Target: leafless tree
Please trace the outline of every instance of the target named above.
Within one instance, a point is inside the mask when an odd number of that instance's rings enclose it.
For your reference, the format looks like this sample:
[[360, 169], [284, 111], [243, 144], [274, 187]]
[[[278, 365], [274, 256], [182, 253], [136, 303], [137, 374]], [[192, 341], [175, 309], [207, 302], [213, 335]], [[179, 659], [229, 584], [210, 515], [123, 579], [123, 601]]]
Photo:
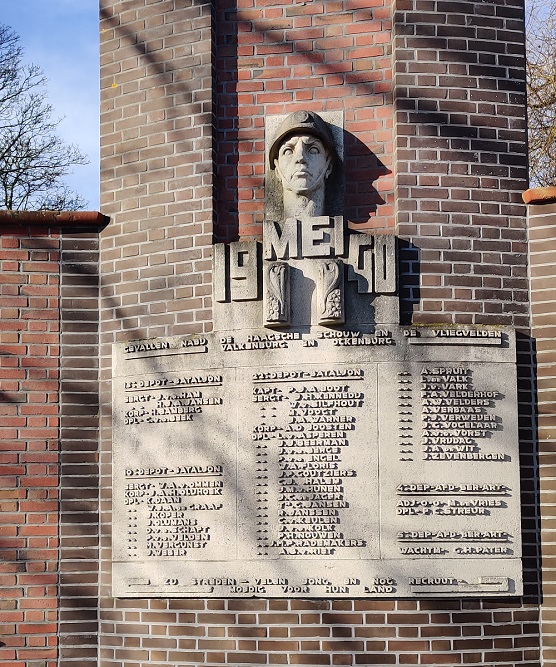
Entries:
[[63, 177], [69, 173], [74, 165], [85, 164], [89, 161], [76, 146], [65, 144], [56, 132], [61, 119], [53, 119], [53, 107], [48, 103], [43, 72], [35, 65], [25, 65], [22, 61], [23, 52], [18, 35], [10, 28], [0, 24], [0, 207], [15, 210], [45, 209], [56, 210], [78, 210], [84, 208], [86, 202], [76, 193], [69, 190], [63, 183]]
[[530, 177], [531, 185], [535, 187], [556, 186], [556, 0], [529, 0], [526, 6], [527, 79]]

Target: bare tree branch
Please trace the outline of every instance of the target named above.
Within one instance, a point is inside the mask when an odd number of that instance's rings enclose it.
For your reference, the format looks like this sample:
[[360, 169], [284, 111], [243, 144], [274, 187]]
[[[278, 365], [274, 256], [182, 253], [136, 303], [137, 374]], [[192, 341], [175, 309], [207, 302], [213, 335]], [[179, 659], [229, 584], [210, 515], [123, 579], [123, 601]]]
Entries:
[[65, 144], [56, 132], [61, 119], [53, 119], [53, 108], [48, 102], [44, 86], [46, 81], [39, 67], [22, 64], [23, 51], [19, 41], [19, 36], [6, 26], [0, 25], [0, 207], [15, 210], [45, 209], [60, 210], [80, 210], [87, 204], [78, 194], [69, 190], [62, 180], [74, 166], [88, 163], [88, 159], [76, 146]]
[[556, 2], [552, 0], [529, 0], [526, 6], [527, 77], [530, 181], [532, 186], [549, 186], [556, 185]]

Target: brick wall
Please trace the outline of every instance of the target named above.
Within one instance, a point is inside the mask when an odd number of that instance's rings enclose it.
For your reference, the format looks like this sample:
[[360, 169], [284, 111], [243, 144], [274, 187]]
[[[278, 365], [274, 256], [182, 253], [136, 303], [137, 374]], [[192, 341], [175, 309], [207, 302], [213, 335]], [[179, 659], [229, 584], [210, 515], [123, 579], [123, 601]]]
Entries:
[[0, 659], [3, 664], [25, 665], [28, 660], [41, 660], [49, 667], [56, 665], [58, 570], [58, 455], [59, 414], [58, 399], [59, 375], [59, 236], [47, 229], [16, 227], [2, 229], [0, 285], [1, 294], [0, 317], [0, 337], [1, 427], [2, 448], [0, 469], [1, 525], [0, 549], [1, 571], [0, 617], [4, 630]]
[[99, 546], [99, 391], [98, 384], [99, 362], [99, 241], [97, 232], [65, 229], [60, 242], [61, 257], [60, 276], [61, 315], [60, 426], [60, 571], [59, 605], [60, 611], [58, 634], [60, 644], [59, 665], [96, 666], [98, 647], [98, 568]]
[[346, 135], [346, 218], [357, 228], [392, 228], [394, 221], [392, 166], [393, 158], [393, 133], [391, 34], [391, 6], [388, 0], [338, 0], [306, 3], [292, 2], [274, 3], [225, 0], [216, 3], [216, 90], [217, 222], [216, 232], [219, 238], [235, 240], [239, 236], [259, 236], [264, 213], [264, 116], [288, 113], [301, 109], [343, 112]]
[[[526, 222], [520, 196], [526, 185], [521, 6], [510, 0], [458, 3], [397, 1], [395, 7], [379, 0], [351, 0], [310, 3], [219, 0], [215, 3], [169, 0], [102, 0], [102, 207], [112, 219], [101, 240], [101, 416], [101, 513], [100, 664], [104, 667], [136, 667], [140, 665], [412, 665], [539, 666], [537, 510], [535, 480], [535, 426], [532, 407], [533, 358], [528, 326]], [[395, 228], [402, 238], [405, 321], [515, 325], [520, 329], [519, 351], [526, 591], [524, 599], [395, 601], [389, 600], [118, 600], [111, 598], [110, 503], [111, 490], [110, 391], [112, 341], [210, 330], [210, 261], [212, 234], [221, 239], [259, 236], [264, 207], [264, 117], [301, 108], [343, 111], [346, 131], [346, 218], [357, 228]]]
[[528, 329], [527, 245], [524, 204], [520, 196], [527, 186], [523, 11], [522, 0], [497, 0], [493, 2], [458, 2], [418, 0], [396, 0], [394, 18], [394, 47], [396, 130], [396, 197], [398, 232], [409, 244], [407, 272], [417, 268], [422, 279], [406, 292], [406, 310], [413, 311], [414, 321], [506, 324]]
[[[55, 667], [65, 644], [81, 644], [83, 628], [78, 625], [85, 602], [76, 603], [70, 587], [76, 559], [80, 564], [81, 575], [94, 583], [98, 569], [95, 560], [86, 561], [87, 549], [71, 552], [70, 544], [78, 531], [70, 525], [83, 522], [83, 516], [70, 515], [72, 504], [80, 493], [80, 484], [70, 476], [70, 464], [77, 450], [78, 468], [87, 462], [83, 454], [85, 401], [82, 396], [75, 396], [70, 405], [66, 399], [78, 357], [88, 357], [79, 364], [79, 375], [88, 375], [88, 396], [98, 395], [96, 365], [96, 332], [87, 349], [83, 331], [75, 329], [76, 315], [84, 313], [98, 326], [98, 294], [94, 285], [98, 271], [96, 234], [53, 226], [36, 216], [22, 214], [16, 222], [6, 222], [7, 216], [0, 218], [0, 388], [1, 395], [0, 514], [0, 619], [1, 626], [0, 663], [16, 667]], [[97, 493], [95, 471], [98, 431], [96, 411], [89, 422], [90, 466], [86, 469], [87, 483]], [[82, 278], [86, 272], [90, 300], [75, 301], [75, 286]], [[68, 440], [68, 427], [79, 428], [79, 445]], [[66, 605], [72, 607], [70, 625], [66, 623]], [[98, 541], [96, 525], [91, 532], [91, 543]], [[96, 627], [87, 629], [96, 637]]]

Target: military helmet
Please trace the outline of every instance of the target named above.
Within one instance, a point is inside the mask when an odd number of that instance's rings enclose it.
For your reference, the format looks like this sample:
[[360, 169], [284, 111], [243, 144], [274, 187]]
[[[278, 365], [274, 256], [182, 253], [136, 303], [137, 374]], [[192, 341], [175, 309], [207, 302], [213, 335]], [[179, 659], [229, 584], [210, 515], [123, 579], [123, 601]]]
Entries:
[[300, 133], [312, 135], [318, 137], [326, 148], [331, 152], [334, 160], [337, 159], [337, 155], [332, 135], [327, 123], [317, 114], [310, 111], [303, 110], [294, 112], [286, 117], [279, 126], [269, 152], [269, 161], [271, 170], [275, 168], [274, 160], [278, 158], [279, 149], [282, 141], [291, 135]]

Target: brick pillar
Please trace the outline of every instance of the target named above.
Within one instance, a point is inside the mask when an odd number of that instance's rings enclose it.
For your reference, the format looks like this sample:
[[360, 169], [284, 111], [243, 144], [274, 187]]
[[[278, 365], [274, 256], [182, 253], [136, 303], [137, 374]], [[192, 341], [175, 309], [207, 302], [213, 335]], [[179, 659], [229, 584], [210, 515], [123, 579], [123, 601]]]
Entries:
[[[75, 660], [79, 660], [79, 667], [97, 667], [98, 650], [99, 473], [98, 467], [99, 449], [99, 243], [98, 225], [84, 230], [64, 229], [61, 238], [60, 292], [61, 300], [60, 317], [61, 321], [60, 420], [60, 602], [60, 614], [58, 632], [60, 647], [58, 667], [75, 665]], [[103, 226], [108, 219], [100, 219]]]
[[2, 228], [1, 239], [0, 374], [2, 423], [0, 427], [2, 450], [0, 461], [2, 535], [0, 539], [2, 598], [0, 616], [4, 628], [0, 658], [3, 664], [23, 665], [28, 660], [42, 660], [47, 667], [55, 667], [57, 652], [58, 537], [59, 425], [59, 269], [60, 239], [55, 230], [25, 227]]
[[203, 331], [210, 317], [210, 263], [213, 225], [213, 108], [212, 3], [205, 1], [180, 3], [172, 1], [128, 0], [101, 3], [101, 107], [102, 209], [113, 220], [102, 236], [103, 266], [102, 303], [106, 347], [102, 356], [110, 357], [110, 345], [119, 331], [137, 337], [170, 334], [175, 331]]
[[409, 665], [537, 667], [539, 649], [537, 584], [530, 508], [525, 515], [528, 595], [524, 598], [447, 600], [117, 599], [111, 598], [111, 416], [110, 412], [111, 344], [115, 341], [210, 330], [210, 274], [211, 234], [226, 240], [259, 236], [264, 212], [264, 117], [302, 109], [343, 112], [346, 134], [346, 219], [356, 229], [397, 228], [402, 239], [405, 321], [444, 323], [507, 324], [521, 328], [520, 351], [524, 493], [528, 508], [534, 507], [531, 410], [531, 356], [528, 332], [526, 224], [520, 194], [526, 186], [523, 42], [522, 10], [517, 0], [460, 3], [396, 0], [394, 21], [389, 0], [336, 0], [310, 3], [221, 0], [213, 3], [169, 0], [102, 0], [102, 209], [113, 218], [102, 239], [102, 391], [101, 508], [102, 512], [100, 662], [102, 666], [173, 665]]
[[531, 282], [531, 306], [533, 334], [536, 340], [537, 382], [538, 453], [539, 485], [539, 523], [537, 527], [540, 531], [543, 574], [543, 601], [541, 609], [541, 619], [543, 631], [543, 666], [550, 667], [556, 665], [556, 641], [553, 630], [556, 613], [555, 576], [554, 572], [555, 554], [554, 544], [556, 535], [554, 530], [556, 515], [554, 502], [556, 495], [555, 451], [556, 435], [556, 382], [554, 376], [554, 366], [556, 358], [555, 334], [556, 330], [556, 270], [551, 256], [556, 248], [556, 187], [539, 190], [531, 190], [526, 193], [526, 199], [529, 203]]

